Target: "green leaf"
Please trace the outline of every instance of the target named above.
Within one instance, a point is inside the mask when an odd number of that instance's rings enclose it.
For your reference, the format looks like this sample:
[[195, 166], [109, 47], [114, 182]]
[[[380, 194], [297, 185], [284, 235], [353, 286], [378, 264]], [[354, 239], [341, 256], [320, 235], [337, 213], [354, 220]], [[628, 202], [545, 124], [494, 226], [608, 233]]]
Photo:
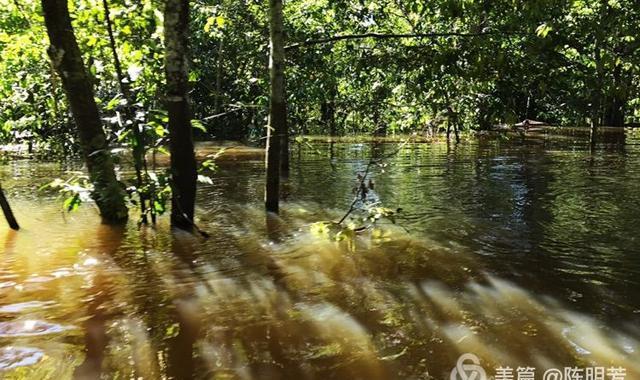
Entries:
[[167, 131], [166, 130], [163, 125], [156, 125], [154, 129], [155, 134], [160, 137], [161, 137], [165, 136]]
[[536, 32], [537, 36], [544, 38], [548, 35], [548, 34], [553, 28], [545, 23], [543, 23], [536, 28]]
[[217, 16], [215, 19], [216, 23], [218, 27], [218, 28], [222, 29], [224, 26], [226, 22], [226, 20], [225, 18], [221, 16]]
[[79, 194], [77, 193], [65, 199], [64, 204], [64, 208], [69, 212], [71, 212], [77, 210], [81, 203], [82, 202]]
[[107, 103], [105, 107], [106, 110], [112, 110], [116, 108], [117, 106], [121, 104], [121, 96], [118, 94]]
[[193, 128], [201, 130], [203, 133], [207, 133], [206, 127], [204, 125], [200, 120], [193, 119], [192, 121], [191, 119], [191, 124]]

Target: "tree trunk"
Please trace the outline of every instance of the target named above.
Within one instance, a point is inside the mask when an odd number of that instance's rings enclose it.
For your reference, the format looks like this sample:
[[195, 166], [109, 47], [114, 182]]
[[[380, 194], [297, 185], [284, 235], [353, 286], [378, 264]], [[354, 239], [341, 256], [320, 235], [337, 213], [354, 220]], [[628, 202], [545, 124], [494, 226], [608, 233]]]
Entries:
[[289, 132], [287, 123], [286, 118], [286, 99], [285, 102], [285, 127], [282, 135], [281, 142], [280, 153], [281, 151], [280, 171], [280, 175], [284, 178], [288, 178], [290, 170], [290, 159], [289, 136]]
[[48, 52], [54, 66], [62, 81], [78, 131], [81, 148], [88, 170], [90, 179], [94, 187], [92, 195], [99, 209], [104, 222], [109, 223], [121, 223], [127, 220], [128, 214], [125, 202], [125, 193], [123, 188], [116, 178], [114, 167], [95, 101], [91, 81], [87, 74], [72, 26], [66, 0], [42, 0], [42, 6], [50, 45]]
[[458, 115], [449, 105], [447, 108], [447, 140], [449, 140], [450, 136], [451, 127], [453, 127], [456, 143], [460, 142], [458, 123]]
[[222, 97], [222, 84], [223, 64], [223, 60], [224, 38], [220, 37], [217, 55], [216, 80], [215, 86], [214, 109], [214, 113], [218, 114], [222, 113], [221, 101]]
[[271, 42], [270, 55], [270, 96], [269, 125], [267, 133], [266, 176], [265, 206], [268, 212], [279, 213], [279, 192], [280, 182], [281, 150], [283, 137], [287, 135], [284, 70], [285, 66], [283, 11], [282, 0], [270, 0], [270, 38]]
[[19, 230], [20, 228], [18, 223], [5, 196], [1, 186], [0, 187], [0, 206], [2, 209], [6, 220], [11, 229], [15, 230]]
[[[141, 215], [141, 222], [146, 225], [148, 221], [146, 207], [147, 197], [143, 189], [145, 185], [142, 172], [146, 166], [144, 137], [134, 117], [134, 112], [132, 108], [132, 101], [129, 90], [128, 83], [125, 82], [125, 78], [117, 50], [113, 29], [110, 17], [110, 11], [107, 0], [103, 0], [104, 16], [109, 38], [110, 48], [112, 53], [116, 75], [121, 93], [126, 102], [124, 115], [126, 119], [131, 121], [130, 125], [133, 137], [132, 149], [132, 153], [134, 161], [134, 168], [136, 175], [137, 192], [139, 197], [139, 203]], [[153, 204], [150, 204], [150, 209], [153, 214], [154, 210]]]
[[169, 119], [169, 145], [171, 156], [172, 190], [172, 200], [171, 223], [172, 227], [188, 230], [193, 230], [193, 225], [196, 192], [197, 170], [192, 132], [188, 94], [188, 45], [189, 0], [166, 0], [164, 13], [165, 53], [165, 70], [167, 85], [166, 101]]
[[624, 127], [624, 117], [626, 102], [626, 89], [621, 77], [622, 71], [621, 65], [616, 65], [613, 74], [613, 85], [605, 105], [603, 125], [614, 127]]
[[335, 85], [333, 85], [328, 94], [327, 98], [324, 99], [321, 105], [321, 123], [325, 128], [323, 133], [327, 133], [332, 137], [336, 135], [335, 108], [335, 102], [336, 94], [337, 90]]

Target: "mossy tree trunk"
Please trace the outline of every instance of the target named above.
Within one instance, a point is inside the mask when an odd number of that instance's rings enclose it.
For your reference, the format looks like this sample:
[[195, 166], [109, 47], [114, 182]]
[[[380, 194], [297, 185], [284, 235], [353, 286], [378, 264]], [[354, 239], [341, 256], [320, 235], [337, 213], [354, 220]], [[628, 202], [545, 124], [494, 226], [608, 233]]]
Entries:
[[285, 78], [284, 74], [285, 64], [285, 57], [283, 13], [283, 7], [282, 0], [270, 0], [270, 72], [270, 96], [269, 125], [267, 133], [266, 162], [266, 186], [265, 205], [267, 211], [277, 213], [279, 209], [279, 196], [280, 178], [281, 156], [289, 152], [282, 153], [283, 139], [288, 138], [287, 129], [287, 116], [285, 96]]
[[117, 224], [126, 221], [128, 216], [125, 200], [125, 194], [123, 186], [117, 180], [112, 159], [102, 126], [98, 109], [94, 97], [92, 82], [87, 74], [73, 30], [66, 0], [42, 0], [42, 5], [46, 27], [50, 42], [48, 52], [56, 71], [61, 78], [78, 132], [81, 148], [94, 189], [92, 195], [99, 209], [104, 222], [111, 224]]
[[165, 70], [167, 85], [166, 99], [169, 121], [169, 141], [171, 157], [172, 187], [172, 201], [171, 226], [187, 230], [193, 230], [193, 224], [196, 193], [197, 171], [191, 123], [191, 114], [188, 95], [188, 42], [189, 0], [166, 0], [164, 14], [165, 60]]

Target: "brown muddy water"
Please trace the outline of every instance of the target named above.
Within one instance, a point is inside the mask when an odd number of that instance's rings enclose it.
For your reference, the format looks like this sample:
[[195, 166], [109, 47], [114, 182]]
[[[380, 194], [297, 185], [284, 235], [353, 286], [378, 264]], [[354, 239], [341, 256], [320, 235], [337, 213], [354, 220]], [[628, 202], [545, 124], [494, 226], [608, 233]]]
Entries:
[[15, 233], [0, 222], [0, 377], [8, 379], [153, 379], [176, 378], [217, 379], [448, 379], [461, 354], [474, 353], [490, 378], [500, 368], [533, 367], [538, 380], [550, 368], [577, 367], [583, 371], [596, 367], [626, 369], [626, 379], [640, 379], [640, 139], [628, 136], [625, 143], [598, 144], [593, 151], [581, 136], [540, 136], [523, 139], [473, 139], [456, 146], [443, 143], [407, 145], [373, 173], [377, 193], [386, 207], [403, 209], [395, 225], [383, 223], [380, 230], [338, 243], [309, 232], [312, 222], [340, 218], [351, 202], [355, 173], [364, 170], [371, 154], [382, 156], [397, 149], [398, 144], [385, 144], [372, 149], [368, 143], [293, 145], [291, 175], [284, 189], [286, 199], [281, 218], [267, 221], [262, 210], [263, 164], [258, 160], [221, 161], [212, 185], [200, 186], [198, 208], [199, 224], [212, 235], [209, 240], [169, 231], [165, 217], [156, 229], [137, 229], [134, 222], [122, 230], [101, 225], [91, 205], [66, 215], [56, 194], [37, 189], [55, 177], [69, 177], [77, 165], [16, 160], [0, 164], [0, 179], [24, 229]]

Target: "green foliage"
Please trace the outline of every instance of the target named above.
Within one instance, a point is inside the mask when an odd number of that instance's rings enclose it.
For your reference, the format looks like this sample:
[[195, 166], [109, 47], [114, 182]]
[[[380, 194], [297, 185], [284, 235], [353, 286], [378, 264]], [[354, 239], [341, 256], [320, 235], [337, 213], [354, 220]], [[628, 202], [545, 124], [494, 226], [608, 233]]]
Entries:
[[91, 200], [91, 195], [93, 188], [87, 176], [78, 175], [72, 177], [67, 180], [57, 179], [41, 187], [41, 190], [50, 189], [57, 190], [60, 196], [64, 198], [63, 207], [67, 212], [71, 212], [77, 210], [79, 206], [83, 203]]
[[[605, 123], [618, 113], [628, 122], [640, 116], [637, 72], [640, 64], [640, 19], [631, 0], [601, 2], [509, 1], [474, 2], [460, 1], [363, 2], [290, 0], [285, 5], [285, 20], [289, 43], [340, 35], [445, 33], [436, 37], [382, 39], [373, 37], [307, 45], [288, 50], [287, 83], [289, 124], [294, 134], [419, 133], [443, 128], [452, 111], [465, 129], [484, 129], [498, 123], [510, 124], [528, 117], [559, 124], [580, 124], [592, 119]], [[203, 0], [193, 3], [190, 40], [192, 62], [189, 76], [194, 115], [194, 131], [197, 138], [259, 139], [264, 136], [268, 103], [268, 28], [266, 6], [262, 1]], [[163, 71], [162, 11], [157, 1], [110, 0], [109, 4], [117, 48], [131, 97], [124, 100], [118, 85], [101, 2], [82, 0], [70, 3], [75, 32], [89, 68], [111, 142], [133, 148], [140, 145], [157, 150], [166, 141], [166, 114], [162, 113]], [[53, 75], [46, 54], [46, 40], [39, 2], [0, 0], [3, 11], [0, 20], [0, 140], [7, 142], [24, 140], [26, 136], [48, 151], [66, 154], [78, 149], [59, 78]], [[131, 124], [143, 129], [142, 142], [131, 136]], [[135, 110], [125, 118], [125, 107]]]
[[[287, 86], [290, 125], [294, 133], [339, 134], [374, 132], [381, 134], [423, 132], [428, 128], [442, 129], [448, 106], [455, 112], [464, 128], [487, 128], [496, 123], [511, 123], [528, 118], [563, 124], [581, 123], [596, 116], [605, 123], [619, 101], [629, 120], [636, 116], [640, 102], [636, 84], [640, 55], [640, 45], [637, 41], [640, 19], [631, 0], [608, 2], [519, 2], [516, 7], [512, 2], [363, 2], [291, 0], [284, 9], [289, 42], [341, 35], [371, 33], [458, 33], [463, 35], [422, 38], [383, 39], [369, 38], [303, 46], [288, 50]], [[265, 4], [259, 1], [206, 0], [193, 3], [190, 41], [193, 56], [190, 75], [196, 136], [249, 139], [263, 137], [268, 103], [267, 71], [268, 31]], [[43, 147], [69, 153], [76, 146], [62, 89], [46, 58], [46, 40], [38, 1], [17, 2], [2, 0], [3, 14], [0, 18], [0, 137], [5, 141], [16, 140], [28, 130]], [[110, 0], [111, 14], [117, 47], [132, 95], [129, 105], [135, 108], [151, 148], [166, 136], [165, 124], [157, 122], [153, 113], [162, 108], [163, 65], [162, 14], [158, 3], [151, 1]], [[129, 144], [126, 120], [114, 119], [126, 104], [119, 91], [105, 27], [102, 3], [83, 0], [72, 4], [75, 31], [94, 81], [98, 100], [108, 122], [107, 127], [115, 142]]]

